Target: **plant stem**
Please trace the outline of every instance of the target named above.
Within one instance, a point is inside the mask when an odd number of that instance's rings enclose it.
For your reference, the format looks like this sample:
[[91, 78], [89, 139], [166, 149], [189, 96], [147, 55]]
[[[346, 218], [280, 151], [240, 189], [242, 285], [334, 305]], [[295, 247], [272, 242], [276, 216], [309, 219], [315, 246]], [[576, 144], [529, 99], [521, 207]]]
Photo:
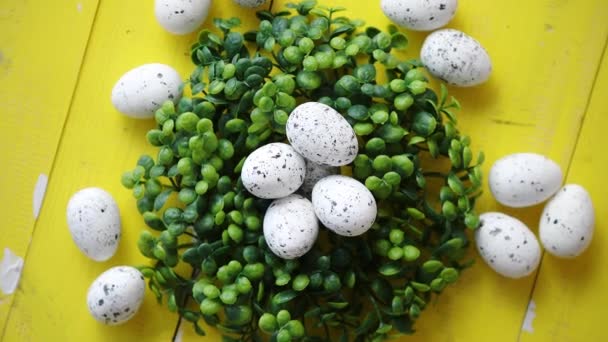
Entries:
[[196, 235], [189, 232], [184, 232], [183, 234], [187, 235], [198, 240], [199, 239], [197, 235], [196, 237]]
[[434, 172], [431, 171], [427, 172], [423, 172], [423, 176], [427, 177], [444, 178], [444, 179], [448, 177], [448, 175], [440, 172]]

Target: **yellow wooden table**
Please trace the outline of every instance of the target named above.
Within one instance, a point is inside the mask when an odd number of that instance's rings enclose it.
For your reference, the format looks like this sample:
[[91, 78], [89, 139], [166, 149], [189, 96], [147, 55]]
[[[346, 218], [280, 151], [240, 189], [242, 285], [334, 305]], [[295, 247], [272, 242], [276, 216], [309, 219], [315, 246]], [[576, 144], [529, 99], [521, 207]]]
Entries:
[[[158, 62], [173, 65], [185, 78], [192, 68], [187, 54], [196, 34], [178, 38], [167, 33], [155, 22], [152, 1], [136, 0], [0, 0], [0, 131], [4, 137], [0, 154], [4, 173], [0, 180], [1, 247], [25, 259], [21, 280], [15, 294], [0, 296], [0, 324], [3, 341], [170, 341], [178, 319], [159, 307], [148, 293], [138, 316], [123, 326], [113, 327], [99, 325], [88, 314], [85, 299], [88, 285], [101, 272], [113, 265], [144, 263], [135, 246], [142, 222], [130, 193], [122, 188], [119, 181], [122, 171], [131, 168], [139, 155], [151, 150], [143, 138], [154, 122], [131, 120], [115, 112], [110, 102], [110, 91], [115, 81], [126, 71], [143, 63]], [[460, 128], [471, 136], [476, 150], [483, 149], [487, 154], [486, 173], [494, 160], [506, 154], [527, 151], [544, 154], [556, 160], [567, 173], [567, 181], [582, 184], [590, 191], [597, 211], [596, 234], [589, 250], [577, 260], [560, 260], [545, 254], [538, 273], [522, 280], [508, 280], [493, 273], [480, 261], [435, 303], [431, 303], [417, 324], [418, 333], [411, 339], [418, 341], [600, 341], [605, 335], [603, 327], [608, 298], [605, 292], [608, 276], [603, 263], [608, 257], [608, 200], [604, 198], [604, 173], [608, 165], [603, 138], [608, 124], [608, 56], [603, 56], [608, 36], [608, 0], [560, 0], [462, 1], [455, 20], [448, 26], [465, 31], [480, 40], [492, 57], [495, 70], [489, 82], [474, 89], [450, 89], [464, 105], [459, 117]], [[123, 239], [116, 256], [106, 263], [96, 263], [83, 256], [73, 243], [67, 229], [65, 211], [70, 194], [86, 186], [100, 186], [113, 194], [122, 212]], [[383, 27], [389, 23], [379, 9], [379, 0], [321, 0], [324, 4], [346, 6], [351, 16], [365, 19], [368, 24]], [[500, 210], [518, 217], [536, 231], [541, 206], [515, 211], [498, 206], [487, 193], [479, 204], [479, 211]], [[253, 11], [238, 8], [230, 0], [215, 0], [211, 16], [239, 16], [248, 28], [254, 23]], [[409, 55], [415, 57], [426, 34], [410, 33]], [[183, 341], [196, 340], [189, 327], [179, 333]], [[219, 337], [212, 332], [205, 340], [214, 341]], [[289, 1], [274, 1], [274, 9]]]

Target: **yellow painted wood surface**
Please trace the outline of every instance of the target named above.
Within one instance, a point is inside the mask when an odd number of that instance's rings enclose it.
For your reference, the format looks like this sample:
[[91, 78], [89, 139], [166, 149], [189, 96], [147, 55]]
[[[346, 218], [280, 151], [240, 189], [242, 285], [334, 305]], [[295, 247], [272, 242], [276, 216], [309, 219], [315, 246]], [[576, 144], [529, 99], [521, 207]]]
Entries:
[[[82, 60], [97, 7], [97, 0], [67, 0], [45, 1], [1, 0], [0, 6], [0, 130], [3, 134], [0, 152], [4, 173], [0, 180], [0, 216], [4, 218], [0, 234], [0, 249], [8, 248], [20, 257], [25, 257], [36, 221], [34, 214], [34, 190], [39, 178], [43, 179], [50, 174], [52, 165], [78, 77]], [[13, 297], [0, 293], [0, 326], [4, 327]]]
[[[192, 69], [187, 51], [195, 36], [177, 37], [164, 32], [155, 21], [151, 1], [102, 0], [99, 5], [71, 109], [64, 108], [61, 117], [67, 119], [59, 150], [44, 156], [55, 160], [46, 197], [25, 264], [22, 281], [3, 335], [6, 341], [73, 340], [101, 341], [145, 339], [149, 341], [169, 341], [173, 333], [177, 318], [157, 305], [151, 295], [147, 295], [140, 313], [131, 322], [119, 327], [104, 327], [89, 318], [85, 302], [86, 291], [91, 281], [106, 268], [119, 264], [139, 264], [146, 261], [137, 252], [135, 242], [143, 224], [130, 194], [119, 183], [121, 172], [132, 167], [140, 154], [153, 151], [145, 142], [144, 133], [154, 125], [152, 121], [137, 121], [121, 116], [111, 106], [109, 95], [114, 82], [127, 70], [144, 63], [159, 62], [173, 65], [185, 78]], [[560, 0], [527, 1], [516, 0], [508, 2], [462, 1], [456, 17], [449, 27], [460, 29], [477, 38], [488, 49], [494, 64], [494, 72], [488, 84], [470, 89], [450, 89], [461, 100], [464, 110], [459, 114], [461, 130], [471, 136], [476, 149], [483, 149], [487, 156], [486, 172], [493, 160], [505, 154], [526, 151], [542, 153], [556, 160], [565, 170], [569, 166], [608, 33], [608, 2], [601, 0], [564, 1]], [[499, 277], [479, 262], [426, 310], [417, 325], [416, 341], [517, 341], [535, 279], [509, 280]], [[538, 307], [534, 333], [521, 335], [526, 339], [542, 341], [555, 336], [574, 341], [581, 331], [590, 336], [601, 336], [600, 316], [588, 323], [586, 317], [601, 312], [601, 302], [593, 300], [607, 279], [597, 271], [601, 268], [602, 235], [598, 232], [590, 250], [583, 258], [564, 264], [545, 256], [534, 296]], [[116, 256], [108, 262], [96, 263], [84, 257], [72, 243], [65, 222], [65, 206], [72, 192], [87, 186], [99, 186], [111, 192], [120, 206], [123, 224], [123, 239]], [[599, 139], [604, 98], [599, 91], [607, 86], [596, 86], [598, 104], [591, 106], [575, 159], [580, 166], [572, 169], [571, 178], [578, 173], [584, 185], [594, 186], [598, 219], [597, 232], [607, 221], [598, 200], [602, 189], [597, 172], [607, 161], [596, 156], [603, 152]], [[18, 153], [8, 155], [8, 160], [29, 165], [31, 161], [22, 157], [41, 152], [31, 141], [31, 136], [42, 136], [38, 120], [11, 125], [16, 143], [26, 146]], [[368, 24], [384, 28], [388, 23], [375, 1], [327, 0], [320, 3], [348, 7], [348, 15], [365, 19]], [[14, 220], [22, 213], [31, 212], [31, 200], [15, 203], [22, 189], [3, 178], [1, 197], [4, 216]], [[479, 204], [479, 211], [502, 210], [521, 218], [535, 231], [541, 207], [517, 211], [499, 207], [487, 194]], [[241, 9], [228, 0], [216, 0], [211, 16], [239, 16], [247, 24], [254, 23], [253, 11]], [[40, 100], [54, 102], [68, 101], [71, 94], [60, 94], [50, 87], [46, 92], [39, 92]], [[409, 57], [415, 57], [426, 34], [410, 32]], [[583, 283], [589, 291], [583, 297], [587, 306], [576, 307], [580, 294], [578, 286]], [[9, 94], [4, 81], [0, 61], [0, 95]], [[196, 339], [187, 325], [183, 331], [184, 342]], [[566, 333], [552, 335], [551, 329], [563, 329], [568, 322], [572, 328]], [[15, 23], [15, 31], [31, 28], [28, 23]], [[219, 335], [211, 332], [206, 340], [215, 341]], [[608, 72], [603, 72], [598, 79], [608, 82]], [[56, 16], [67, 22], [67, 15], [60, 12]], [[19, 42], [24, 50], [33, 42]], [[275, 9], [288, 1], [274, 2]], [[41, 25], [51, 18], [37, 18]], [[0, 21], [4, 5], [5, 1], [0, 3]], [[15, 121], [15, 112], [5, 111]], [[560, 286], [553, 282], [571, 280]], [[565, 323], [557, 327], [556, 318]], [[16, 229], [8, 226], [2, 232]]]
[[608, 305], [608, 297], [605, 293], [608, 283], [605, 262], [608, 258], [608, 216], [606, 210], [608, 203], [602, 170], [608, 167], [608, 155], [602, 148], [608, 116], [608, 56], [604, 56], [597, 82], [590, 100], [590, 104], [566, 180], [568, 184], [573, 183], [582, 185], [588, 190], [592, 198], [596, 212], [596, 225], [592, 244], [584, 254], [573, 260], [559, 259], [545, 253], [532, 298], [535, 308], [530, 319], [532, 330], [522, 332], [522, 341], [575, 341], [579, 340], [594, 341], [605, 340], [605, 309]]

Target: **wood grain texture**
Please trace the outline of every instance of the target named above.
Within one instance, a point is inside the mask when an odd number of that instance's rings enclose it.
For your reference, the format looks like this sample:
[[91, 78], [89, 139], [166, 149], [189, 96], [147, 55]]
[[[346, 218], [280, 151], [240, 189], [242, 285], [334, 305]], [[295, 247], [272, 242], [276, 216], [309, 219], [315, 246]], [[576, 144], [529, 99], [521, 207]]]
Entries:
[[[79, 73], [82, 60], [97, 7], [97, 0], [73, 0], [39, 1], [5, 0], [0, 3], [0, 116], [0, 129], [3, 133], [0, 154], [3, 166], [3, 175], [0, 179], [0, 214], [4, 220], [0, 236], [0, 249], [9, 248], [17, 255], [25, 258], [36, 220], [37, 204], [42, 204], [43, 197], [35, 198], [35, 188], [39, 178], [43, 180], [50, 172]], [[0, 294], [0, 326], [3, 330], [14, 297]]]
[[[156, 152], [146, 143], [145, 134], [154, 124], [153, 120], [134, 120], [119, 114], [113, 107], [110, 100], [111, 89], [123, 73], [142, 64], [156, 62], [172, 65], [186, 78], [192, 69], [188, 48], [198, 35], [174, 36], [164, 31], [155, 20], [152, 1], [133, 1], [107, 0], [100, 3], [70, 113], [57, 154], [45, 201], [26, 261], [20, 289], [7, 325], [4, 337], [7, 341], [135, 341], [167, 341], [171, 339], [178, 318], [166, 309], [158, 306], [152, 294], [148, 292], [139, 314], [127, 324], [116, 327], [103, 326], [92, 319], [87, 310], [86, 301], [87, 290], [92, 281], [107, 268], [121, 264], [137, 265], [147, 262], [137, 251], [136, 242], [140, 232], [145, 226], [130, 192], [120, 185], [121, 172], [133, 168], [140, 154]], [[78, 190], [90, 186], [102, 187], [113, 195], [121, 211], [123, 234], [117, 254], [108, 262], [98, 263], [86, 258], [73, 243], [66, 224], [66, 205], [71, 195]], [[216, 2], [208, 18], [238, 16], [245, 22], [255, 19], [253, 11], [245, 11], [230, 2]], [[63, 95], [53, 93], [53, 101]], [[26, 207], [31, 213], [31, 203]]]
[[576, 259], [560, 259], [545, 253], [532, 297], [535, 307], [535, 317], [531, 322], [532, 331], [521, 331], [521, 341], [575, 341], [583, 339], [589, 341], [599, 341], [605, 339], [606, 334], [604, 329], [605, 309], [608, 305], [608, 297], [604, 295], [608, 282], [604, 261], [608, 258], [608, 219], [605, 180], [601, 175], [608, 165], [608, 156], [602, 146], [606, 125], [608, 125], [608, 99], [606, 95], [608, 91], [608, 56], [605, 55], [590, 101], [588, 110], [566, 180], [567, 184], [575, 183], [583, 186], [589, 191], [595, 208], [596, 218], [595, 230], [593, 240], [588, 250]]
[[[158, 307], [151, 295], [147, 294], [141, 312], [131, 321], [120, 327], [104, 327], [89, 318], [85, 302], [86, 291], [93, 279], [105, 269], [118, 264], [140, 264], [145, 262], [134, 247], [143, 224], [130, 193], [122, 188], [119, 181], [122, 171], [133, 167], [139, 154], [155, 152], [145, 142], [145, 132], [153, 126], [153, 121], [137, 121], [121, 116], [112, 108], [109, 98], [112, 85], [126, 71], [143, 63], [158, 62], [173, 65], [185, 78], [192, 69], [188, 55], [189, 47], [197, 35], [177, 37], [164, 32], [153, 18], [152, 1], [103, 0], [100, 4], [73, 103], [57, 155], [46, 198], [32, 242], [21, 285], [4, 336], [7, 341], [51, 340], [124, 341], [143, 339], [150, 341], [168, 341], [173, 334], [176, 318], [165, 309]], [[569, 165], [608, 32], [608, 2], [601, 0], [568, 1], [558, 0], [527, 1], [516, 0], [508, 2], [461, 1], [456, 18], [448, 27], [463, 30], [479, 40], [489, 50], [495, 70], [488, 84], [470, 89], [450, 89], [465, 108], [459, 116], [461, 130], [471, 136], [476, 150], [484, 149], [488, 161], [484, 169], [488, 171], [492, 161], [506, 154], [527, 151], [545, 154], [556, 160], [565, 170]], [[534, 280], [533, 276], [520, 280], [507, 280], [494, 273], [479, 260], [473, 268], [465, 272], [460, 281], [429, 306], [418, 323], [414, 341], [517, 341]], [[117, 255], [107, 263], [95, 263], [84, 257], [72, 243], [65, 222], [65, 206], [72, 192], [87, 186], [99, 186], [111, 192], [121, 208], [124, 233]], [[590, 336], [600, 336], [599, 317], [595, 327], [583, 320], [584, 312], [566, 308], [566, 303], [574, 304], [580, 292], [552, 284], [560, 268], [553, 271], [545, 258], [539, 280], [555, 287], [551, 292], [572, 299], [561, 304], [543, 305], [547, 301], [560, 301], [552, 295], [536, 294], [539, 315], [535, 324], [549, 331], [557, 316], [567, 321], [571, 312], [580, 316], [573, 324]], [[388, 24], [376, 1], [322, 0], [323, 5], [339, 5], [349, 8], [347, 15], [365, 19], [369, 25], [384, 27]], [[488, 193], [479, 203], [479, 212], [494, 210], [505, 211], [523, 220], [535, 231], [541, 207], [515, 211], [498, 206]], [[212, 16], [239, 16], [249, 28], [255, 20], [253, 11], [239, 8], [228, 0], [214, 1]], [[579, 174], [600, 192], [599, 178], [591, 174], [603, 160], [589, 157], [601, 148], [588, 141], [587, 154], [574, 157], [586, 160]], [[410, 39], [409, 57], [416, 57], [426, 33], [407, 32]], [[605, 279], [588, 272], [584, 279], [599, 293]], [[182, 341], [196, 340], [191, 327], [184, 326]], [[590, 140], [597, 139], [602, 122], [597, 121], [588, 135]], [[15, 141], [27, 145], [29, 134], [21, 130]], [[584, 257], [601, 252], [596, 240]], [[44, 93], [42, 97], [48, 101], [58, 101], [58, 93]], [[522, 337], [542, 341], [548, 336], [540, 333]], [[593, 304], [592, 290], [585, 297], [587, 311]], [[27, 202], [11, 209], [31, 211], [31, 204]], [[206, 341], [218, 341], [218, 334], [210, 329]], [[281, 8], [288, 0], [275, 0], [274, 8]], [[600, 267], [597, 261], [602, 255], [598, 254], [592, 267]], [[32, 153], [31, 146], [21, 153]], [[572, 272], [568, 277], [583, 275]]]

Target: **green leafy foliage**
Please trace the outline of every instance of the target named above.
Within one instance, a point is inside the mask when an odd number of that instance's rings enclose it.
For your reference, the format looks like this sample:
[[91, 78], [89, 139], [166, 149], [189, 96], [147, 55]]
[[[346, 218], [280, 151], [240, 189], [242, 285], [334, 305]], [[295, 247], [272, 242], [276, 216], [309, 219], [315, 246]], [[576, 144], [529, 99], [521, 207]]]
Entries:
[[[195, 66], [188, 80], [192, 96], [183, 98], [176, 104], [167, 101], [155, 114], [157, 127], [149, 131], [146, 139], [159, 150], [156, 158], [142, 155], [134, 169], [123, 174], [120, 182], [132, 191], [148, 230], [143, 230], [137, 245], [143, 255], [153, 260], [153, 266], [141, 267], [151, 290], [160, 302], [192, 323], [197, 334], [204, 335], [203, 322], [220, 330], [226, 341], [299, 341], [378, 341], [397, 333], [413, 333], [413, 324], [432, 297], [456, 281], [468, 263], [462, 260], [469, 243], [469, 231], [480, 224], [473, 207], [481, 189], [483, 153], [474, 161], [469, 138], [458, 133], [454, 111], [461, 107], [443, 85], [438, 96], [428, 85], [426, 75], [418, 60], [402, 60], [395, 51], [407, 46], [407, 38], [393, 26], [386, 31], [371, 27], [361, 29], [362, 22], [337, 15], [344, 8], [326, 8], [308, 0], [286, 6], [290, 11], [256, 13], [261, 22], [255, 31], [240, 34], [238, 18], [213, 20], [217, 30], [202, 30], [190, 53]], [[345, 238], [325, 232], [319, 238], [324, 240], [299, 260], [283, 260], [273, 255], [265, 243], [261, 226], [268, 201], [255, 198], [243, 188], [239, 175], [244, 159], [253, 149], [270, 142], [285, 141], [285, 125], [289, 114], [299, 102], [319, 101], [339, 110], [353, 127], [360, 141], [360, 152], [351, 166], [353, 176], [370, 188], [378, 203], [378, 216], [372, 229], [361, 237]], [[189, 276], [180, 275], [175, 269], [185, 263], [193, 269]], [[199, 310], [189, 310], [188, 301], [197, 303]], [[429, 184], [439, 184], [435, 191]]]

